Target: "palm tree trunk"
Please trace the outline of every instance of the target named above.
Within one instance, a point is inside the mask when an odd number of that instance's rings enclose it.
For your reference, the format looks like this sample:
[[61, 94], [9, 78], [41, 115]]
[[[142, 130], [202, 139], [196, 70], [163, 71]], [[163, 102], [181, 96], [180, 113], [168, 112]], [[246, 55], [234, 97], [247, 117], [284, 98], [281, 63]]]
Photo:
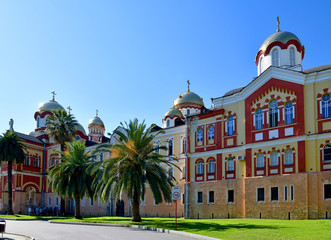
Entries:
[[82, 219], [81, 215], [80, 206], [80, 198], [79, 194], [75, 194], [75, 217], [74, 215], [75, 219]]
[[8, 174], [8, 210], [7, 214], [9, 215], [13, 215], [14, 214], [13, 212], [12, 193], [12, 162], [10, 161], [8, 161], [8, 170], [7, 168]]
[[132, 204], [132, 217], [131, 221], [134, 222], [141, 222], [141, 219], [139, 205], [139, 195], [137, 190], [135, 187], [132, 200], [133, 201]]
[[[61, 197], [60, 198], [60, 208], [61, 216], [63, 216], [64, 218], [65, 214], [65, 198]], [[64, 148], [65, 144], [63, 143], [61, 143], [60, 145], [61, 151], [61, 155], [62, 153], [63, 151], [64, 153]]]

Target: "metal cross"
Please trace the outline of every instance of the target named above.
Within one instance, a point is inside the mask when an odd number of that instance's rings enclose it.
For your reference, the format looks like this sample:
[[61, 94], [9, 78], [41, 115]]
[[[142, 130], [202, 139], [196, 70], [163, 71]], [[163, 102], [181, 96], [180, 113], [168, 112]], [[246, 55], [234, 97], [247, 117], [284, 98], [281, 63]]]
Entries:
[[51, 100], [55, 101], [55, 97], [56, 93], [54, 89], [51, 93], [53, 94], [53, 99]]
[[188, 91], [190, 91], [190, 82], [191, 81], [187, 80], [188, 87]]
[[98, 110], [96, 110], [96, 115], [98, 118]]
[[70, 106], [67, 107], [69, 113], [69, 115], [71, 110], [72, 110]]
[[276, 27], [278, 27], [277, 32], [280, 32], [280, 28], [279, 27], [280, 23], [279, 16], [277, 16], [277, 18], [278, 26]]

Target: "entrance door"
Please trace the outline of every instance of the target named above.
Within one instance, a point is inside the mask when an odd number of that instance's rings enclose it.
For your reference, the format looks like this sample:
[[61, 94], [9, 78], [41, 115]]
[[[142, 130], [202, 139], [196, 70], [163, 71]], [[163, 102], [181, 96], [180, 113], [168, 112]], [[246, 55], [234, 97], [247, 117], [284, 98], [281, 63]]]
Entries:
[[116, 216], [124, 216], [124, 201], [122, 200], [118, 200], [116, 206]]

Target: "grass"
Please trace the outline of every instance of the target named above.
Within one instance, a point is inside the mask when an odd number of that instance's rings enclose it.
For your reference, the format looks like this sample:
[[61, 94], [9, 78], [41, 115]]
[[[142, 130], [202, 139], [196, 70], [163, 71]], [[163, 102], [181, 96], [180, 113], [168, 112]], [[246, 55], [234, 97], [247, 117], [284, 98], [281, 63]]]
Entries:
[[[259, 219], [190, 219], [178, 218], [178, 225], [177, 230], [226, 240], [237, 239], [252, 239], [256, 240], [261, 239], [331, 239], [331, 220], [281, 220]], [[128, 224], [141, 225], [160, 228], [171, 229], [175, 230], [174, 222], [174, 218], [143, 218], [141, 223], [132, 223], [128, 217], [85, 217], [81, 220], [77, 220], [72, 217], [48, 217], [32, 217], [24, 215], [14, 215], [18, 219], [51, 219], [57, 221], [83, 222], [121, 224]], [[0, 218], [7, 217], [9, 215], [2, 215]]]

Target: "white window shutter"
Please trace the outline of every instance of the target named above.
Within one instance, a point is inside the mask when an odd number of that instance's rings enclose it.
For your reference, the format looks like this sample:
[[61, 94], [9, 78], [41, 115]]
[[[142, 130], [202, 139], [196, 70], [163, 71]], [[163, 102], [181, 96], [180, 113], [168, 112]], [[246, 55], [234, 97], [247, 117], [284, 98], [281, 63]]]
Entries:
[[283, 116], [282, 120], [284, 121], [285, 119], [285, 106], [283, 109]]
[[278, 108], [278, 121], [280, 121], [280, 110]]
[[293, 119], [295, 119], [295, 106], [292, 106], [293, 112]]

